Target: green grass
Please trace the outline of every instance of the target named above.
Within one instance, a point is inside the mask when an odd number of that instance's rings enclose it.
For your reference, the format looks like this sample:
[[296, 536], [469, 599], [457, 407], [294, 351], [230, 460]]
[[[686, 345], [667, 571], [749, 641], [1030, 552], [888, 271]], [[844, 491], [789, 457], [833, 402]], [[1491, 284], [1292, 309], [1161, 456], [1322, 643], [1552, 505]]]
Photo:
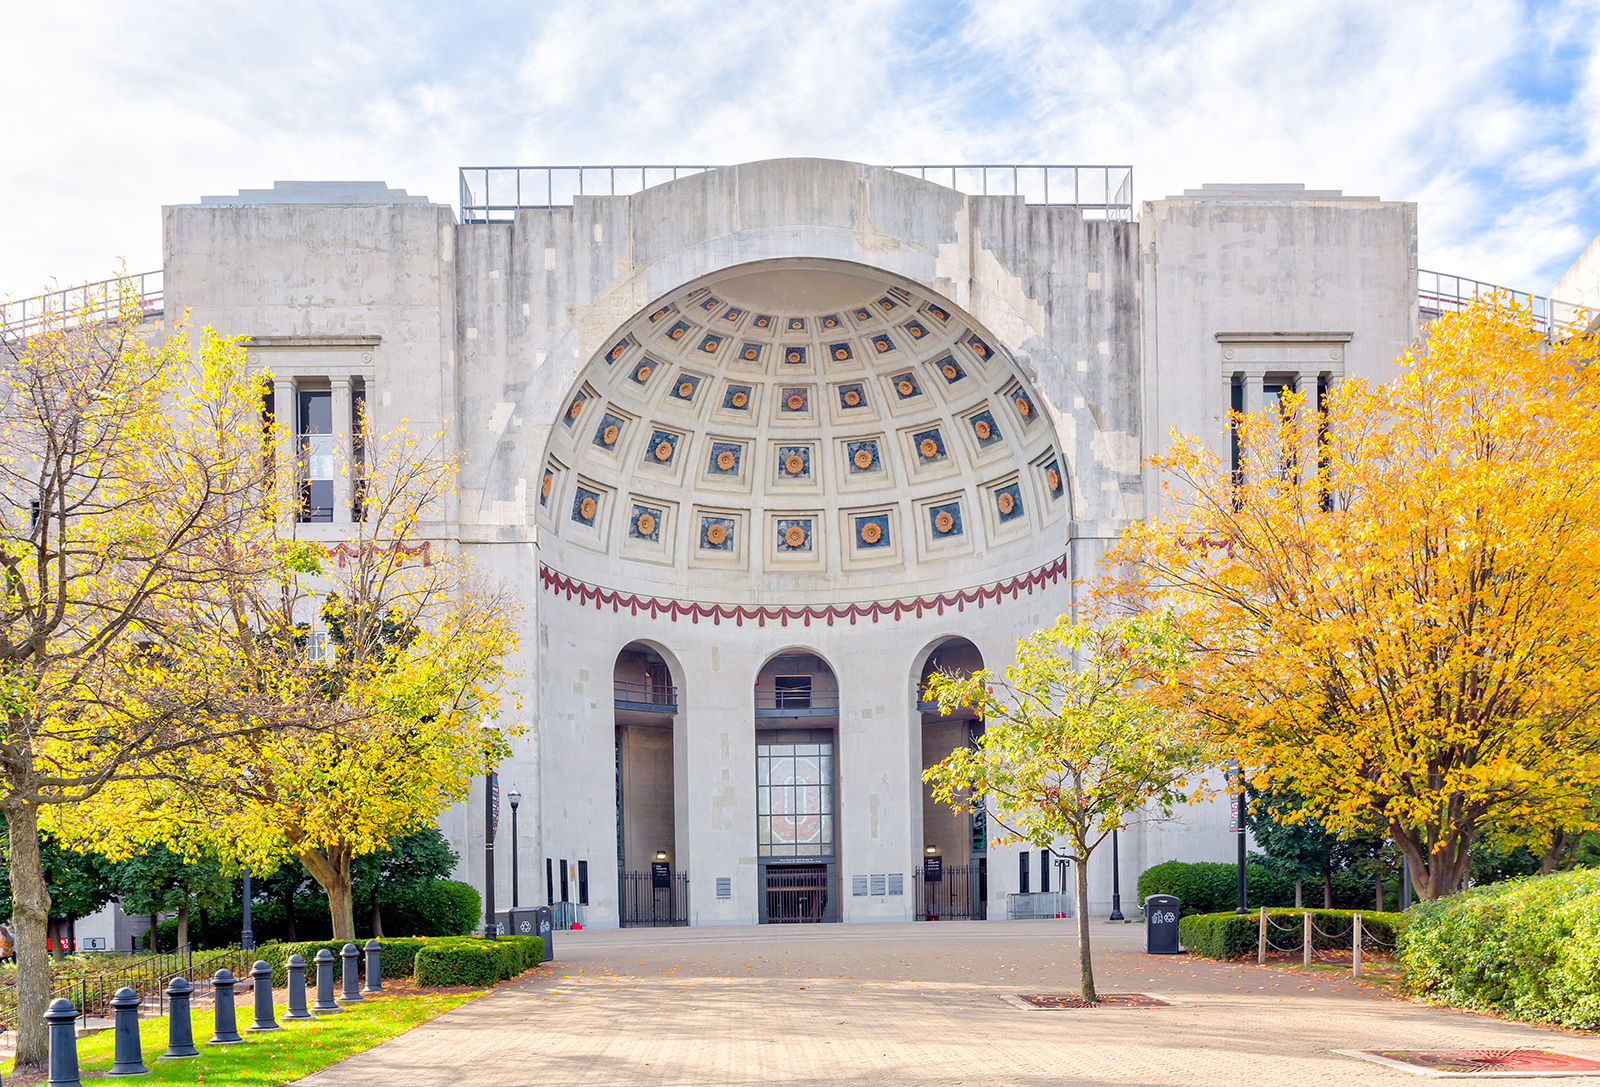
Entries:
[[[209, 1005], [192, 1016], [193, 1035], [201, 1056], [165, 1062], [157, 1059], [167, 1046], [168, 1020], [165, 1016], [140, 1021], [144, 1062], [153, 1074], [136, 1082], [222, 1083], [244, 1087], [278, 1087], [377, 1045], [466, 1002], [480, 993], [383, 997], [347, 1008], [343, 1013], [306, 1021], [282, 1023], [283, 1006], [276, 1008], [284, 1029], [277, 1032], [251, 1033], [242, 1029], [253, 1019], [249, 1000], [240, 1001], [236, 1010], [243, 1044], [206, 1045], [213, 1029]], [[114, 1032], [107, 1030], [79, 1040], [80, 1071], [85, 1074], [105, 1072], [113, 1062]], [[12, 1061], [0, 1065], [0, 1074], [12, 1075]]]

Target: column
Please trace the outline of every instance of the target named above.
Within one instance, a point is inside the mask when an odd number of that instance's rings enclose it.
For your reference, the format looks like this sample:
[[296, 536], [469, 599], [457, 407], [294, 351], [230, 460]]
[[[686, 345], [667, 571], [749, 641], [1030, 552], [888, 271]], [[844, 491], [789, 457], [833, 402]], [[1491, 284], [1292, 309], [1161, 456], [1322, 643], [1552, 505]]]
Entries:
[[347, 524], [352, 522], [352, 384], [349, 376], [330, 376], [332, 425], [334, 456], [333, 523]]
[[276, 485], [286, 491], [287, 498], [282, 511], [283, 519], [293, 521], [300, 475], [295, 437], [297, 426], [297, 409], [296, 388], [293, 379], [273, 376], [274, 411], [273, 444]]
[[1246, 372], [1243, 377], [1244, 395], [1244, 402], [1243, 409], [1246, 414], [1251, 414], [1261, 411], [1264, 405], [1264, 374]]

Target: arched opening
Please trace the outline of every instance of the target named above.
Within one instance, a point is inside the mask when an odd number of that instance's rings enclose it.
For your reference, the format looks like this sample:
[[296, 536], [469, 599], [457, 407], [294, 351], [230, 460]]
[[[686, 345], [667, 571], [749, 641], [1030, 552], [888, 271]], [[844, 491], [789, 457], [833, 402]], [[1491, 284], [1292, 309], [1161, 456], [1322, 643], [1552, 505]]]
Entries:
[[788, 650], [768, 660], [757, 674], [754, 695], [754, 724], [756, 736], [756, 805], [760, 922], [765, 923], [813, 923], [839, 920], [836, 778], [839, 689], [833, 670], [815, 653]]
[[[987, 826], [983, 811], [960, 811], [934, 798], [931, 784], [921, 783], [923, 827], [923, 864], [916, 876], [917, 918], [925, 920], [958, 919], [983, 920], [987, 916], [988, 880]], [[980, 651], [969, 639], [950, 636], [936, 645], [927, 657], [918, 680], [923, 770], [933, 767], [957, 749], [975, 742], [983, 731], [983, 721], [973, 709], [959, 707], [946, 716], [927, 691], [928, 680], [937, 673], [971, 674], [985, 667]]]
[[618, 835], [619, 925], [626, 927], [688, 924], [688, 874], [677, 865], [675, 727], [681, 695], [667, 660], [656, 648], [638, 640], [621, 649], [614, 664], [614, 702], [616, 757], [616, 802]]

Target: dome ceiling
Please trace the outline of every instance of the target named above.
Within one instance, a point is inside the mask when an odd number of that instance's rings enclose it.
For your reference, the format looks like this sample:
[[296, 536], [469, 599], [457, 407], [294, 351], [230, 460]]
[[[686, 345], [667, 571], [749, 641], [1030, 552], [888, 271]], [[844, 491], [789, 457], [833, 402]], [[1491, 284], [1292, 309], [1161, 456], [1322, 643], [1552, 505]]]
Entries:
[[867, 269], [811, 264], [725, 275], [666, 296], [620, 329], [585, 370], [552, 430], [536, 498], [540, 524], [559, 539], [565, 559], [583, 553], [682, 583], [684, 570], [760, 575], [762, 587], [817, 588], [917, 568], [913, 581], [967, 574], [972, 567], [1016, 567], [1041, 553], [1045, 529], [1066, 516], [1065, 473], [1040, 401], [992, 340], [940, 297]]

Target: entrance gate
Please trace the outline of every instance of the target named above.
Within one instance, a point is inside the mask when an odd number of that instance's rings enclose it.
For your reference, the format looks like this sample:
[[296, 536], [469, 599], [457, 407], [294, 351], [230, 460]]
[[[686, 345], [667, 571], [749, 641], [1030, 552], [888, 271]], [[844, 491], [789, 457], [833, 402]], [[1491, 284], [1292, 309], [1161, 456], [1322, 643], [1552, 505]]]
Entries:
[[827, 864], [809, 865], [768, 865], [765, 871], [766, 923], [816, 923], [828, 920], [828, 868]]
[[986, 858], [978, 858], [973, 865], [944, 868], [942, 881], [930, 883], [924, 881], [921, 872], [914, 873], [917, 891], [917, 918], [924, 920], [971, 919], [976, 920], [986, 919], [987, 881]]

